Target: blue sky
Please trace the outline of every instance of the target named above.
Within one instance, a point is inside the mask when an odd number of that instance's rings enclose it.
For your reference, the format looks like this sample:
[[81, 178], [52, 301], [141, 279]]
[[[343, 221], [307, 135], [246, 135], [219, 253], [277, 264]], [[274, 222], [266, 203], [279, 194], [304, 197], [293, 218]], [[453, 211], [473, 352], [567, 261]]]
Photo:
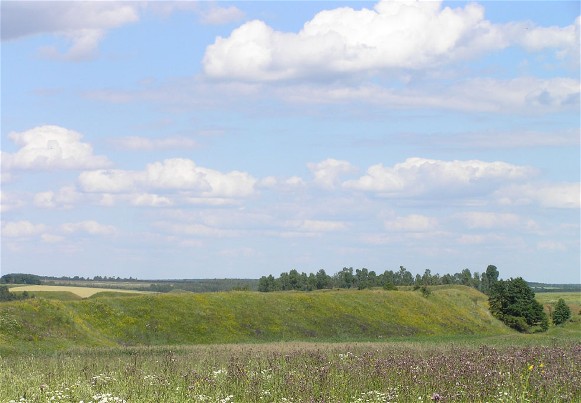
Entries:
[[561, 283], [580, 282], [580, 80], [579, 75], [580, 11], [578, 2], [184, 2], [50, 2], [2, 1], [2, 273], [26, 272], [44, 275], [115, 276], [145, 278], [256, 278], [289, 270], [338, 272], [343, 266], [380, 271], [406, 266], [412, 273], [482, 271], [491, 263], [498, 267], [503, 278], [521, 276], [530, 281]]

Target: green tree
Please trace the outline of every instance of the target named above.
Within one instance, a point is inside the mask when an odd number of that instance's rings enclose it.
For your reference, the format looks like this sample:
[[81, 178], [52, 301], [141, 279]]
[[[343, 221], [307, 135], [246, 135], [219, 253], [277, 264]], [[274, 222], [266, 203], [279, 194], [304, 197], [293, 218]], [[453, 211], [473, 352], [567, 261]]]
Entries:
[[355, 283], [358, 289], [360, 290], [371, 287], [370, 286], [369, 275], [368, 269], [364, 268], [360, 269], [356, 269], [355, 279]]
[[565, 302], [564, 299], [560, 298], [555, 306], [554, 311], [552, 316], [552, 320], [555, 325], [559, 325], [569, 320], [571, 316], [571, 311], [569, 307]]
[[489, 307], [492, 314], [503, 322], [508, 326], [522, 332], [526, 332], [538, 329], [545, 331], [548, 327], [548, 319], [543, 310], [543, 306], [535, 299], [535, 294], [525, 281], [521, 277], [514, 279], [496, 281], [489, 294]]
[[274, 291], [278, 288], [277, 287], [276, 281], [272, 274], [267, 277], [268, 276], [262, 276], [259, 280], [258, 286], [258, 290], [262, 292], [269, 292]]
[[465, 268], [460, 274], [460, 283], [463, 285], [468, 286], [472, 286], [472, 275], [471, 271], [467, 268]]
[[482, 274], [481, 279], [481, 291], [489, 296], [491, 290], [494, 286], [498, 280], [499, 276], [499, 272], [496, 266], [492, 265], [489, 265], [486, 270], [486, 272]]
[[21, 273], [14, 273], [10, 274], [3, 275], [0, 279], [0, 283], [9, 284], [22, 284], [41, 285], [41, 278], [37, 275]]
[[332, 284], [331, 283], [332, 278], [328, 275], [327, 275], [324, 269], [320, 269], [316, 274], [315, 277], [316, 281], [315, 283], [316, 285], [316, 289], [322, 289], [331, 288]]
[[334, 277], [337, 287], [342, 288], [351, 288], [354, 284], [355, 280], [355, 276], [353, 274], [353, 267], [348, 268], [344, 267], [340, 272], [336, 273]]

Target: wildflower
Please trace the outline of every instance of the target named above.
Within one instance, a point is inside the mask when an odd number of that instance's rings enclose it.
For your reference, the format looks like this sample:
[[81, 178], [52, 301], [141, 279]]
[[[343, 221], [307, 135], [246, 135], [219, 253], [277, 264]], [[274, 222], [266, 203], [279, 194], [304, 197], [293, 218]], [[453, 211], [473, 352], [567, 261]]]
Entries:
[[441, 396], [437, 393], [433, 393], [431, 397], [431, 400], [434, 401], [439, 401], [441, 400]]
[[531, 371], [534, 369], [534, 365], [532, 363], [530, 366], [529, 364], [528, 370]]

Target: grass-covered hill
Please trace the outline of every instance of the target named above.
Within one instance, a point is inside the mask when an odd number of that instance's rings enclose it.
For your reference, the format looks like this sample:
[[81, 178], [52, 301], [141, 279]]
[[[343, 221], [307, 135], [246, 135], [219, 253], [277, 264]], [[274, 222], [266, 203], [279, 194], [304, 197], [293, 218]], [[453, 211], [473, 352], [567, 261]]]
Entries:
[[37, 298], [0, 304], [0, 352], [56, 349], [79, 346], [147, 345], [289, 341], [293, 340], [316, 341], [343, 341], [384, 339], [397, 336], [429, 335], [496, 334], [508, 333], [507, 329], [488, 312], [486, 296], [474, 289], [461, 286], [433, 287], [431, 294], [427, 297], [418, 291], [350, 290], [332, 290], [312, 292], [225, 292], [198, 294], [189, 293], [137, 295], [124, 297], [104, 295], [80, 300], [65, 300]]

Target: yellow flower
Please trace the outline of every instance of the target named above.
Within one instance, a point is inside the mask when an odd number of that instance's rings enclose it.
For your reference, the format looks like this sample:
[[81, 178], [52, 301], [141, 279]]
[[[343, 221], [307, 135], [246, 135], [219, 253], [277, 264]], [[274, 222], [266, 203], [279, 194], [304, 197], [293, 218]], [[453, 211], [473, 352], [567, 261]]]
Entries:
[[539, 368], [543, 368], [544, 366], [544, 364], [542, 363], [540, 363]]
[[534, 365], [530, 364], [532, 365], [529, 365], [528, 370], [531, 371], [534, 369]]

